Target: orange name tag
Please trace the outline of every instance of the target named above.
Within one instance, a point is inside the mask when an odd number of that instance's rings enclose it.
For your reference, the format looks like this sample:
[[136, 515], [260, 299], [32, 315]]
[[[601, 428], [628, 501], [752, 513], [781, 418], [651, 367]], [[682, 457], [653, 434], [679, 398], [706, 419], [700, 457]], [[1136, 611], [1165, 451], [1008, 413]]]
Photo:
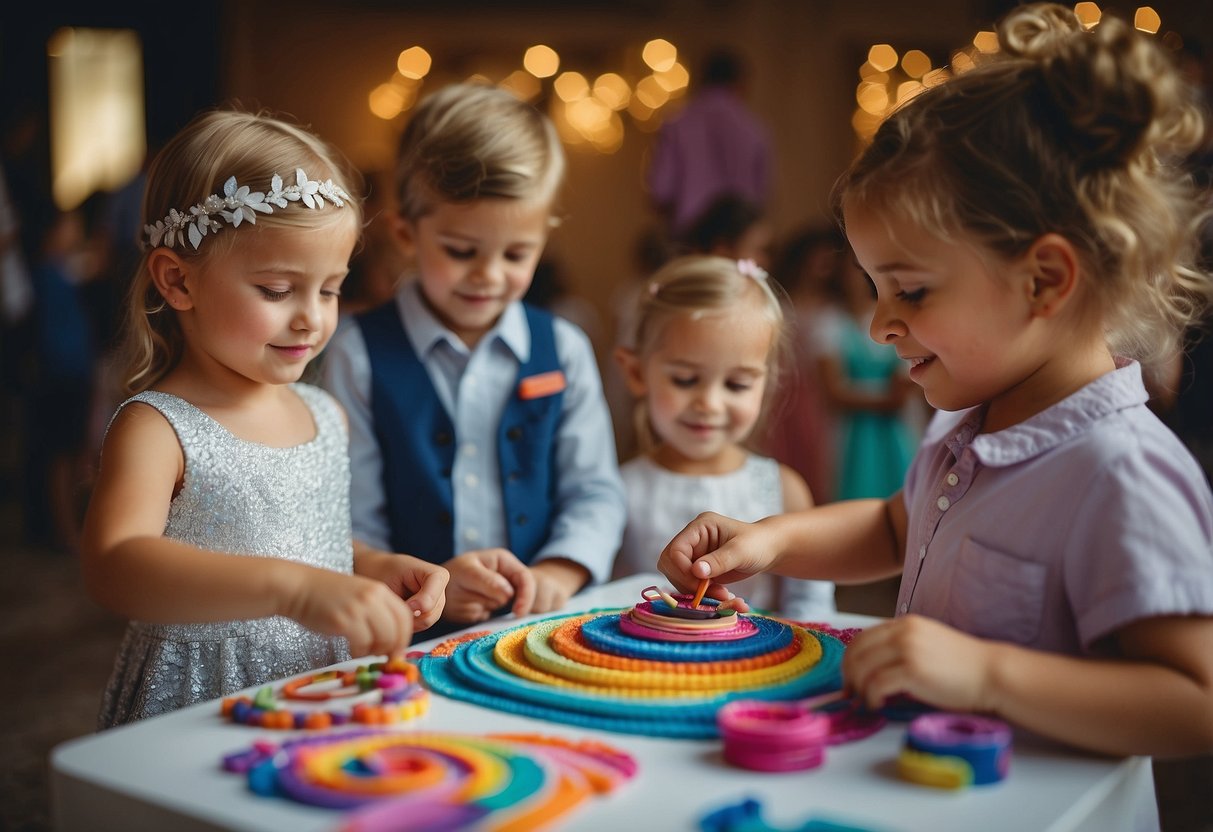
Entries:
[[520, 398], [524, 400], [539, 398], [553, 395], [564, 390], [566, 386], [566, 380], [562, 371], [557, 370], [524, 378], [519, 382], [518, 393]]

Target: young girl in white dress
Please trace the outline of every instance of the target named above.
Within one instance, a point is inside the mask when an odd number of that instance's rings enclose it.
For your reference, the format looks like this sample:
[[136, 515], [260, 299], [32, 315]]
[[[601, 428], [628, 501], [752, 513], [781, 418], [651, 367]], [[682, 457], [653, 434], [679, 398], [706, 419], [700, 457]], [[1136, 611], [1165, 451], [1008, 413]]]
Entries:
[[[702, 511], [719, 511], [753, 520], [810, 507], [814, 501], [802, 477], [789, 467], [751, 452], [744, 445], [758, 421], [787, 342], [782, 307], [764, 271], [753, 263], [712, 256], [691, 256], [678, 259], [659, 270], [638, 297], [631, 346], [618, 348], [616, 355], [637, 405], [636, 418], [643, 453], [621, 466], [628, 503], [628, 519], [621, 550], [615, 562], [615, 578], [655, 569], [658, 556], [672, 535]], [[730, 586], [754, 608], [806, 621], [835, 611], [833, 583], [763, 576]]]
[[329, 394], [298, 382], [307, 364], [325, 346], [337, 323], [337, 300], [363, 220], [354, 180], [338, 154], [305, 130], [269, 116], [217, 110], [198, 117], [165, 146], [150, 168], [144, 207], [144, 257], [132, 284], [126, 329], [126, 380], [131, 397], [118, 408], [105, 437], [98, 480], [86, 518], [82, 563], [87, 589], [100, 604], [131, 619], [98, 718], [102, 728], [148, 717], [355, 656], [398, 651], [441, 614], [446, 571], [415, 559], [353, 547], [350, 528], [348, 440], [344, 414]]

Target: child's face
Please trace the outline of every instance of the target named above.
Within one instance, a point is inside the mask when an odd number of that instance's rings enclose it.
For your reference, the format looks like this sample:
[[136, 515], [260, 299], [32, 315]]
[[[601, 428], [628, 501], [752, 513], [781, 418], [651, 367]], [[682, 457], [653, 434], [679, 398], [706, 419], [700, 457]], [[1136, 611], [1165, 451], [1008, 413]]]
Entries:
[[1001, 263], [995, 273], [993, 256], [982, 257], [970, 246], [945, 241], [904, 220], [888, 220], [870, 211], [847, 206], [845, 214], [847, 233], [858, 261], [875, 284], [878, 298], [870, 333], [876, 342], [894, 344], [900, 357], [910, 363], [910, 378], [923, 388], [927, 400], [936, 408], [953, 411], [987, 402], [1002, 407], [1025, 399], [1033, 375], [1047, 359], [1049, 354], [1032, 324], [1029, 281], [1023, 279], [1021, 263]]
[[432, 212], [416, 220], [400, 220], [397, 234], [416, 259], [422, 296], [439, 320], [469, 346], [473, 346], [495, 324], [509, 303], [523, 298], [530, 285], [549, 233], [550, 207], [548, 201], [529, 201], [499, 198], [487, 198], [465, 203], [440, 202]]
[[184, 360], [261, 383], [282, 384], [298, 381], [309, 361], [318, 355], [332, 336], [338, 320], [338, 297], [358, 235], [356, 223], [349, 219], [321, 229], [267, 228], [224, 229], [221, 233], [241, 235], [230, 250], [187, 266], [184, 296], [167, 298], [175, 306], [187, 341]]
[[710, 462], [725, 455], [750, 434], [761, 412], [774, 327], [755, 303], [742, 302], [734, 309], [697, 318], [681, 314], [666, 322], [654, 346], [628, 377], [634, 394], [647, 397], [649, 417], [656, 435], [665, 448], [686, 460], [701, 463]]

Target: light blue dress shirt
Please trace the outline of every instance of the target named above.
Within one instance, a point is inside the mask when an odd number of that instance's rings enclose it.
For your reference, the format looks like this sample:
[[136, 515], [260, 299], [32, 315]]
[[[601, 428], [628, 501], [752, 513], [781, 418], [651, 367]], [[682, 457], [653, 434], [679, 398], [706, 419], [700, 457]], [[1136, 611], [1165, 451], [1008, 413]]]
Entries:
[[[437, 320], [422, 301], [416, 280], [407, 280], [395, 297], [409, 338], [455, 428], [458, 444], [452, 476], [454, 502], [453, 551], [458, 554], [471, 550], [508, 546], [496, 436], [503, 409], [515, 386], [520, 363], [529, 356], [531, 335], [521, 303], [511, 303], [493, 328], [471, 349]], [[536, 555], [535, 562], [554, 557], [569, 558], [588, 569], [593, 583], [606, 580], [622, 537], [626, 511], [610, 419], [593, 350], [587, 337], [574, 325], [557, 317], [554, 322], [556, 351], [567, 381], [555, 446], [556, 507], [548, 540]], [[334, 336], [322, 359], [321, 382], [347, 408], [350, 430], [352, 528], [356, 538], [376, 548], [391, 549], [381, 455], [372, 420], [370, 359], [359, 326], [347, 320]]]

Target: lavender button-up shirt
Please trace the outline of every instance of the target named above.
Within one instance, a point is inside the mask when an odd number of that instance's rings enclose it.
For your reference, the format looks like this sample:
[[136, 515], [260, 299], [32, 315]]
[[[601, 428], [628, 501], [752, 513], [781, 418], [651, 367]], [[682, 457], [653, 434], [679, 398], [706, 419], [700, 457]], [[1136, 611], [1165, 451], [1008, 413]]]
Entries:
[[1177, 437], [1145, 405], [1147, 397], [1138, 363], [1128, 362], [1020, 425], [990, 434], [979, 434], [981, 408], [935, 415], [905, 481], [904, 498], [909, 514], [906, 559], [896, 612], [927, 615], [971, 634], [1072, 656], [1099, 651], [1095, 642], [1137, 619], [1164, 615], [1213, 614], [1213, 497], [1198, 465]]

